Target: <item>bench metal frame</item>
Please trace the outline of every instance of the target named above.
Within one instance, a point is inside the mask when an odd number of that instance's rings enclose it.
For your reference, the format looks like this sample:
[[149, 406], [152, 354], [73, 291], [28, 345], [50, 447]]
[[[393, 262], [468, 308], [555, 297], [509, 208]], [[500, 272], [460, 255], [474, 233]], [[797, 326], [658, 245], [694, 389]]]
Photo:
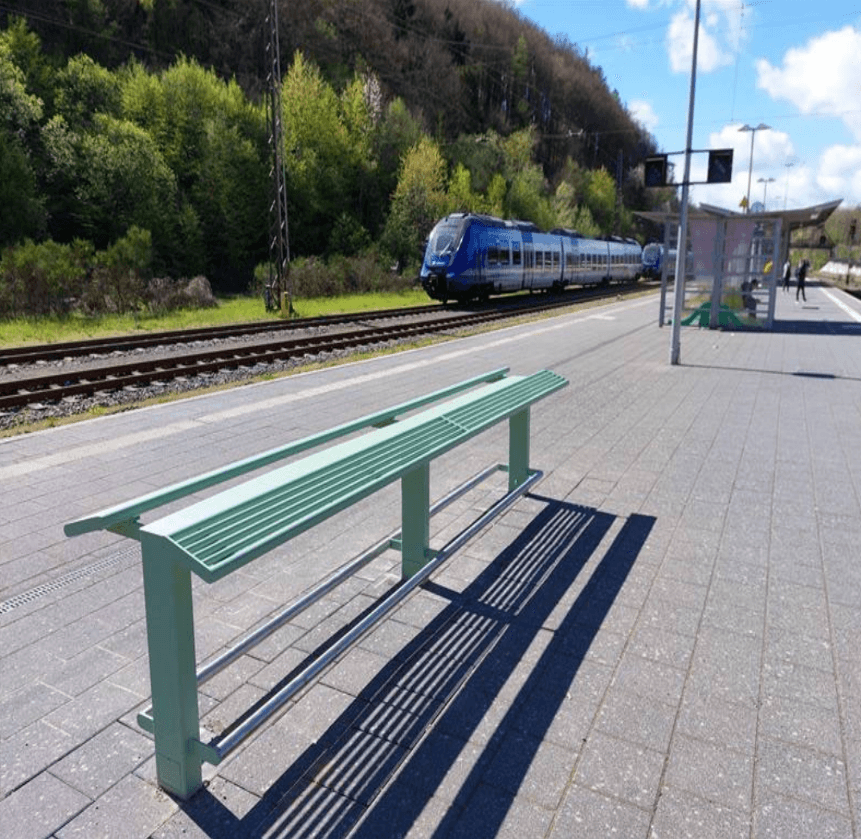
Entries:
[[[67, 524], [64, 531], [70, 536], [103, 528], [141, 541], [152, 706], [138, 715], [139, 724], [154, 735], [158, 784], [184, 800], [202, 787], [202, 762], [215, 765], [415, 589], [471, 537], [533, 486], [543, 473], [529, 468], [529, 405], [566, 385], [566, 380], [545, 370], [526, 377], [506, 376], [509, 368], [501, 368], [436, 392], [272, 450]], [[401, 480], [402, 528], [353, 559], [198, 671], [195, 656], [191, 571], [211, 583], [397, 479]], [[389, 548], [402, 551], [402, 581], [370, 612], [254, 712], [209, 742], [201, 741], [198, 700], [198, 687]], [[401, 443], [438, 426], [441, 417], [456, 426], [444, 441], [401, 454], [389, 471], [351, 479], [361, 487], [343, 491], [335, 503], [312, 502], [302, 516], [282, 526], [277, 513], [261, 520], [247, 511], [251, 504], [267, 513], [268, 493], [294, 487], [309, 469], [338, 477], [368, 452], [383, 446], [396, 451]], [[429, 494], [430, 460], [504, 419], [509, 419], [509, 464], [490, 466], [431, 506]], [[508, 493], [437, 552], [429, 549], [429, 518], [500, 469], [508, 473]], [[140, 515], [177, 499], [363, 429], [366, 433], [239, 485], [147, 525], [140, 525]], [[215, 551], [210, 531], [232, 517], [239, 522], [236, 549], [231, 530], [219, 536], [228, 547]], [[403, 420], [404, 414], [478, 386], [483, 387]], [[483, 408], [473, 427], [459, 426], [457, 417], [467, 416], [474, 405]]]

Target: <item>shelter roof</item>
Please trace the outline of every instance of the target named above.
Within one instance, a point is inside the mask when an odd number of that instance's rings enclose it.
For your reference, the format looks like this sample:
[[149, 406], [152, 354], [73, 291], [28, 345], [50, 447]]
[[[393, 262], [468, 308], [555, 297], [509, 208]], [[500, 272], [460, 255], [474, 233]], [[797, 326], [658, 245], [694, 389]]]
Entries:
[[[763, 219], [782, 219], [784, 229], [793, 230], [823, 224], [842, 202], [842, 198], [834, 201], [799, 209], [769, 211], [757, 213], [742, 213], [728, 209], [706, 204], [702, 204], [689, 210], [689, 219], [726, 218]], [[664, 223], [668, 220], [678, 219], [678, 213], [669, 213], [657, 211], [637, 212], [636, 215], [657, 223]]]

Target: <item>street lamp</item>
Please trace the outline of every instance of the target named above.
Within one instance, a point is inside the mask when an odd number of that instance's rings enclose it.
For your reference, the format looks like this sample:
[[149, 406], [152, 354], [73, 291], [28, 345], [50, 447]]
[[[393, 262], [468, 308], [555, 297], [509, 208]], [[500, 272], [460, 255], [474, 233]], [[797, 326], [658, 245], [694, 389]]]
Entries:
[[754, 141], [756, 132], [762, 130], [770, 130], [770, 126], [760, 123], [757, 127], [752, 127], [746, 124], [739, 129], [740, 132], [751, 132], [751, 145], [749, 171], [747, 194], [747, 201], [746, 212], [750, 213], [750, 195], [752, 171], [753, 153]]
[[764, 193], [763, 204], [764, 210], [767, 210], [767, 199], [766, 201], [768, 183], [774, 182], [776, 178], [771, 177], [767, 178], [759, 178], [758, 183], [764, 183]]
[[700, 20], [701, 0], [696, 0], [693, 37], [692, 62], [684, 169], [682, 184], [682, 190], [674, 287], [674, 301], [670, 356], [670, 365], [680, 365], [680, 325], [683, 303], [687, 263], [687, 238], [689, 191], [694, 113], [699, 24]]

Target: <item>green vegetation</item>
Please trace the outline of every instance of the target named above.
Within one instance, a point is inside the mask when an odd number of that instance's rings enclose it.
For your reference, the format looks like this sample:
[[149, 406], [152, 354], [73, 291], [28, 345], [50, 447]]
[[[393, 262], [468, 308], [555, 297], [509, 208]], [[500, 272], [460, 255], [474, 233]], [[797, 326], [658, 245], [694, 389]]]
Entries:
[[[154, 332], [269, 320], [278, 321], [276, 317], [264, 318], [260, 298], [238, 297], [220, 299], [216, 308], [179, 309], [165, 313], [90, 315], [73, 313], [63, 316], [54, 315], [11, 319], [0, 321], [0, 346], [15, 346], [36, 343], [48, 343], [144, 332]], [[384, 293], [368, 293], [319, 298], [295, 299], [294, 304], [297, 315], [305, 318], [392, 308], [401, 308], [428, 304], [427, 296], [420, 289], [415, 288], [407, 291]]]
[[[130, 4], [116, 0], [80, 0], [60, 6], [50, 0], [8, 0], [0, 14], [0, 317], [137, 312], [137, 318], [183, 303], [181, 295], [162, 293], [180, 278], [204, 277], [217, 294], [261, 292], [268, 254], [271, 155], [261, 40], [267, 2], [160, 0]], [[406, 289], [417, 272], [424, 240], [438, 217], [458, 209], [534, 220], [540, 227], [575, 227], [588, 235], [633, 230], [630, 210], [666, 196], [647, 196], [638, 166], [655, 144], [608, 89], [602, 73], [571, 43], [553, 40], [504, 5], [488, 0], [363, 0], [347, 5], [313, 0], [282, 6], [283, 81], [281, 99], [293, 290], [298, 297]]]

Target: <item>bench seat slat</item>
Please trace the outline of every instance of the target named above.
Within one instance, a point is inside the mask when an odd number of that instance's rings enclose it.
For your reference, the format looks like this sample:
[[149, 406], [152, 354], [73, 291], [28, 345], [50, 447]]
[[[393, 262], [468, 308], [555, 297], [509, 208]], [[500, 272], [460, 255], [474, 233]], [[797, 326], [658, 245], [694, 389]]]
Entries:
[[437, 426], [421, 429], [421, 439], [390, 441], [358, 455], [340, 467], [324, 466], [234, 509], [228, 514], [175, 535], [174, 540], [178, 545], [207, 564], [215, 563], [259, 531], [279, 525], [289, 527], [299, 521], [306, 511], [325, 504], [327, 498], [338, 499], [365, 486], [369, 481], [392, 480], [401, 472], [403, 462], [419, 457], [421, 453], [454, 438], [457, 431], [442, 419]]
[[215, 580], [386, 485], [501, 420], [520, 411], [566, 384], [565, 380], [548, 370], [525, 377], [509, 377], [398, 423], [368, 433], [279, 468], [143, 527], [141, 533], [164, 539], [179, 552], [177, 557], [191, 570], [208, 581]]

